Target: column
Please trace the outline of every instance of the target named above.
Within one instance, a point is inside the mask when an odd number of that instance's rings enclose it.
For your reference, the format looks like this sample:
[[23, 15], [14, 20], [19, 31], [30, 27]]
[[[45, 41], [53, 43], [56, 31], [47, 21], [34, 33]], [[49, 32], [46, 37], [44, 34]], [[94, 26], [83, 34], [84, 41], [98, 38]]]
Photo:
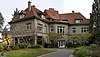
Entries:
[[59, 46], [59, 40], [58, 42], [58, 48]]
[[37, 45], [37, 36], [35, 36], [35, 45]]
[[13, 43], [15, 46], [15, 38], [13, 36]]

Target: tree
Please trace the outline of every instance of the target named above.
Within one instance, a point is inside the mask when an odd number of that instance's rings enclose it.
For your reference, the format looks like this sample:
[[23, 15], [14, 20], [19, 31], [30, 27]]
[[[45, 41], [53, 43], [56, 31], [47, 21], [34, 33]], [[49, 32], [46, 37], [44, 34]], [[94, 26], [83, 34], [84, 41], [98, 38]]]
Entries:
[[15, 9], [14, 14], [11, 15], [14, 17], [18, 14], [19, 14], [20, 10], [19, 11], [17, 7], [16, 10]]
[[81, 45], [85, 45], [90, 43], [89, 42], [91, 38], [91, 34], [87, 32], [88, 33], [80, 34], [76, 34], [71, 40], [75, 42], [77, 45], [77, 43]]
[[94, 0], [94, 2], [92, 6], [92, 13], [90, 15], [90, 33], [92, 33], [93, 37], [92, 35], [92, 39], [93, 39], [95, 43], [100, 44], [100, 0]]
[[55, 48], [56, 46], [56, 45], [59, 39], [60, 40], [64, 40], [64, 36], [63, 38], [62, 34], [56, 33], [48, 33], [49, 40], [52, 42], [50, 43], [54, 45]]
[[62, 35], [63, 34], [55, 33], [48, 33], [49, 38], [50, 40], [54, 40], [55, 41], [64, 39]]
[[4, 22], [4, 18], [0, 12], [0, 33], [2, 33], [3, 26]]
[[3, 30], [2, 33], [3, 39], [3, 43], [6, 45], [10, 45], [10, 44], [12, 40], [9, 34], [9, 33], [8, 29], [10, 29], [6, 27], [9, 25], [6, 25]]

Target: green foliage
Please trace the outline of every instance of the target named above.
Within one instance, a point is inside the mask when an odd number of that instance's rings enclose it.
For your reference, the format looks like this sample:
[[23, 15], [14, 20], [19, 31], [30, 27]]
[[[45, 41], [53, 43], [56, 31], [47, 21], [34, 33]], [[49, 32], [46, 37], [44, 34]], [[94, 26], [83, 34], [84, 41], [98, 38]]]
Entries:
[[17, 45], [13, 45], [12, 48], [14, 50], [18, 50], [19, 48], [19, 46]]
[[48, 33], [49, 39], [52, 40], [57, 40], [55, 41], [59, 40], [63, 40], [64, 39], [62, 35], [63, 34], [55, 33]]
[[91, 44], [89, 48], [91, 56], [92, 57], [100, 57], [100, 46], [99, 48], [96, 44], [92, 44], [92, 46]]
[[100, 45], [100, 31], [99, 33], [100, 29], [100, 4], [99, 6], [100, 2], [99, 0], [94, 0], [94, 2], [92, 6], [92, 12], [90, 16], [90, 28], [89, 29], [92, 34], [92, 38], [94, 43], [96, 43]]
[[66, 42], [67, 47], [76, 47], [83, 46], [79, 43], [80, 42], [74, 39], [71, 39]]
[[33, 48], [43, 48], [43, 46], [41, 45], [34, 45]]
[[75, 35], [75, 39], [82, 40], [89, 40], [91, 36], [91, 34], [87, 32], [88, 33], [80, 34]]
[[3, 44], [0, 43], [0, 50], [1, 52], [4, 48]]
[[85, 33], [83, 34], [77, 34], [73, 37], [67, 41], [67, 45], [71, 45], [69, 46], [73, 45], [71, 46], [77, 46], [75, 47], [80, 46], [89, 45], [89, 41], [91, 40], [91, 34], [89, 33]]
[[19, 48], [26, 49], [24, 48], [29, 48], [30, 46], [30, 44], [28, 43], [18, 43], [17, 46], [18, 44]]
[[89, 51], [86, 47], [82, 46], [77, 48], [74, 50], [74, 56], [77, 57], [90, 57]]
[[0, 33], [2, 33], [3, 26], [4, 22], [4, 18], [1, 13], [0, 11]]
[[16, 10], [15, 9], [14, 14], [11, 15], [14, 17], [19, 14], [20, 10], [19, 11], [17, 7]]
[[64, 36], [63, 38], [62, 34], [56, 33], [48, 33], [49, 41], [50, 39], [51, 43], [47, 45], [50, 47], [57, 47], [56, 44], [58, 41], [59, 40], [64, 40]]

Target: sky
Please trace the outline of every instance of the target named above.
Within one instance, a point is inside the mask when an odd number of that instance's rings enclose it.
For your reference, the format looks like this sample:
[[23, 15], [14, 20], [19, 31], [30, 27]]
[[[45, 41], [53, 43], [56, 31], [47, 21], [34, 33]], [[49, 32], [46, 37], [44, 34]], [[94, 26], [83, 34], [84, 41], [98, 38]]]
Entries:
[[13, 14], [15, 9], [18, 8], [19, 10], [23, 10], [27, 8], [28, 7], [27, 2], [30, 1], [33, 3], [31, 4], [37, 6], [35, 7], [43, 11], [46, 9], [50, 8], [54, 8], [54, 9], [59, 11], [59, 13], [71, 13], [73, 11], [82, 13], [86, 18], [87, 18], [91, 17], [89, 16], [89, 12], [90, 14], [92, 10], [92, 6], [93, 0], [15, 0], [17, 1], [13, 0], [0, 0], [0, 11], [5, 19], [7, 23], [8, 22], [11, 21], [12, 17], [12, 13]]

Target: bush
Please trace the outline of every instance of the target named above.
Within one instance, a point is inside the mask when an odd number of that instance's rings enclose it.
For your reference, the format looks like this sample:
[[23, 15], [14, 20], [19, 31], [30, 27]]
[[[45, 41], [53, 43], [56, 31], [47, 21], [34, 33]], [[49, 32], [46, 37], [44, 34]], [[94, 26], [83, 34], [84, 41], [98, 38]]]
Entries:
[[29, 44], [27, 43], [18, 43], [17, 46], [18, 44], [19, 48], [26, 49], [24, 48], [29, 48]]
[[80, 43], [75, 40], [68, 40], [66, 44], [67, 47], [77, 47], [82, 46]]
[[34, 45], [33, 48], [43, 48], [43, 46], [39, 45]]
[[18, 50], [19, 48], [19, 46], [17, 45], [13, 45], [12, 48], [14, 50]]
[[0, 43], [0, 50], [1, 52], [4, 48], [3, 44]]
[[82, 46], [83, 47], [79, 47], [74, 50], [74, 56], [77, 57], [90, 57], [89, 51], [86, 47]]
[[96, 44], [92, 44], [92, 46], [91, 44], [89, 48], [90, 50], [91, 57], [100, 57], [100, 46], [99, 48]]

